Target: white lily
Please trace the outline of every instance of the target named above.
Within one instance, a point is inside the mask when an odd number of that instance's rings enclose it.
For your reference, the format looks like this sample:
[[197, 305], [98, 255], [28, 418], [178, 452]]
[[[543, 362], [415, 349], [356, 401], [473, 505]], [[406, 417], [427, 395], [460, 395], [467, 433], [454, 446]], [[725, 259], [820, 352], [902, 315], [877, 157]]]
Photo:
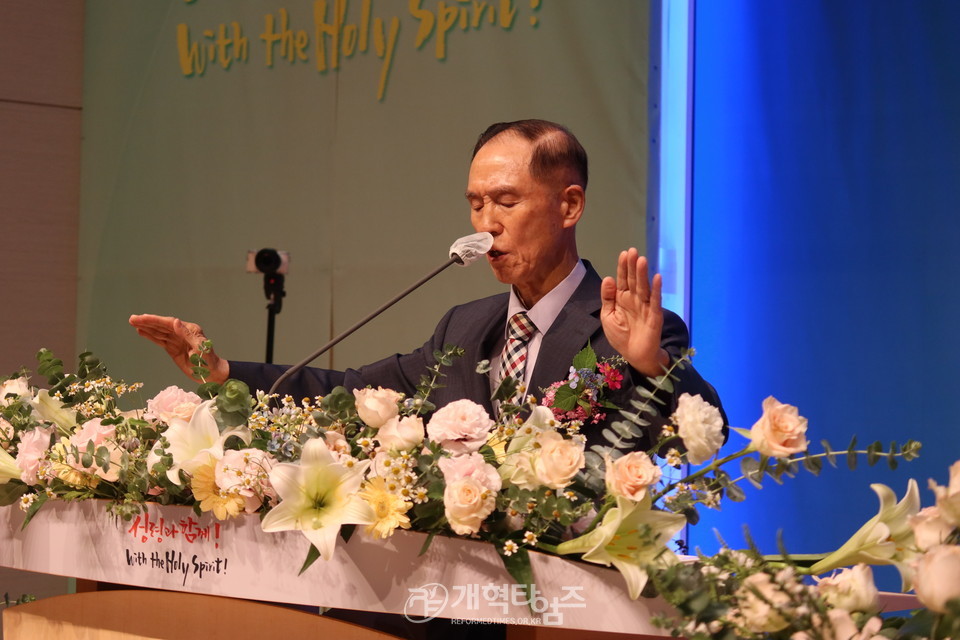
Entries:
[[617, 497], [617, 506], [608, 511], [600, 525], [589, 533], [558, 545], [557, 550], [559, 554], [583, 553], [583, 560], [607, 566], [613, 565], [624, 576], [631, 599], [638, 598], [648, 579], [646, 567], [654, 564], [665, 566], [675, 563], [677, 559], [676, 555], [665, 547], [667, 543], [686, 523], [686, 519], [679, 514], [651, 509], [651, 499], [648, 494], [641, 502], [634, 502], [622, 497]]
[[55, 424], [60, 428], [61, 432], [68, 435], [77, 426], [76, 411], [65, 409], [60, 399], [50, 395], [46, 389], [41, 389], [37, 394], [35, 398], [30, 401], [30, 403], [36, 413], [44, 420]]
[[22, 473], [15, 460], [6, 450], [0, 447], [0, 485], [4, 484], [13, 479], [19, 480]]
[[176, 417], [170, 419], [169, 427], [164, 434], [169, 443], [168, 451], [172, 457], [174, 464], [167, 472], [168, 479], [176, 484], [181, 484], [179, 473], [181, 469], [192, 475], [197, 469], [223, 457], [223, 445], [229, 437], [236, 435], [249, 444], [250, 434], [248, 429], [233, 429], [221, 434], [213, 412], [214, 400], [208, 400], [199, 405], [188, 422]]
[[300, 530], [316, 548], [323, 559], [328, 560], [332, 557], [340, 527], [345, 524], [372, 524], [377, 519], [373, 509], [358, 494], [369, 461], [359, 462], [348, 468], [334, 458], [323, 439], [312, 439], [305, 444], [299, 464], [289, 463], [278, 464], [270, 472], [270, 482], [282, 501], [262, 519], [261, 526], [265, 532]]
[[915, 549], [914, 534], [909, 519], [919, 511], [920, 503], [918, 487], [915, 479], [909, 479], [907, 492], [898, 504], [894, 491], [883, 484], [870, 484], [880, 501], [880, 509], [877, 515], [866, 522], [846, 543], [811, 567], [811, 572], [815, 574], [823, 573], [834, 569], [859, 563], [874, 565], [895, 565], [900, 573], [905, 591], [911, 587], [914, 569], [911, 565], [919, 555]]

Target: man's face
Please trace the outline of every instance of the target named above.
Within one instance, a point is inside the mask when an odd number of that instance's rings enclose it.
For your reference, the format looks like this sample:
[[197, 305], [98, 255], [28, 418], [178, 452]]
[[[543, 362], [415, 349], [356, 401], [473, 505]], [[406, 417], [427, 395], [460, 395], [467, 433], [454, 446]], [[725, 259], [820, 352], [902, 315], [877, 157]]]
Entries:
[[531, 176], [529, 169], [533, 145], [521, 137], [508, 132], [493, 138], [479, 150], [470, 167], [466, 196], [471, 208], [471, 223], [478, 232], [486, 231], [494, 236], [493, 247], [486, 257], [499, 281], [513, 285], [528, 304], [534, 303], [568, 274], [563, 272], [557, 279], [558, 268], [569, 260], [574, 221], [566, 217], [562, 186], [541, 183]]

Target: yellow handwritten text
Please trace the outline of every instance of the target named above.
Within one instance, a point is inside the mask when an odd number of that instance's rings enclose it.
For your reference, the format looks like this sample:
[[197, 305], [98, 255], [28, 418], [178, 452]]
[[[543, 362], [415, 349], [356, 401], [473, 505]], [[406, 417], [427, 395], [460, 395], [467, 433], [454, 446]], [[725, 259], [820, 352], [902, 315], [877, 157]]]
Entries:
[[512, 28], [517, 12], [513, 0], [499, 0], [499, 6], [495, 8], [494, 3], [477, 0], [458, 0], [454, 2], [439, 1], [435, 11], [422, 8], [422, 0], [408, 0], [408, 9], [410, 14], [420, 22], [414, 44], [417, 49], [421, 48], [436, 30], [435, 57], [439, 60], [445, 60], [447, 53], [447, 35], [456, 26], [465, 31], [480, 29], [485, 16], [490, 25], [497, 25], [506, 30]]
[[[335, 0], [331, 17], [327, 14], [328, 2], [324, 0], [315, 0], [314, 5], [314, 19], [316, 32], [317, 70], [322, 73], [330, 69], [339, 69], [341, 55], [345, 58], [349, 58], [357, 51], [364, 53], [368, 50], [370, 33], [372, 29], [375, 54], [382, 60], [377, 99], [383, 100], [398, 41], [401, 20], [397, 16], [391, 17], [388, 34], [385, 20], [379, 17], [370, 20], [372, 0], [362, 0], [360, 23], [346, 23], [348, 0]], [[327, 38], [331, 43], [328, 57]]]
[[224, 70], [228, 69], [234, 61], [246, 62], [249, 56], [249, 45], [248, 38], [242, 34], [242, 27], [235, 21], [230, 23], [229, 31], [226, 23], [220, 23], [216, 29], [206, 29], [202, 31], [203, 41], [191, 41], [189, 26], [181, 23], [177, 25], [177, 46], [179, 62], [182, 73], [186, 76], [202, 76], [209, 63], [219, 64]]

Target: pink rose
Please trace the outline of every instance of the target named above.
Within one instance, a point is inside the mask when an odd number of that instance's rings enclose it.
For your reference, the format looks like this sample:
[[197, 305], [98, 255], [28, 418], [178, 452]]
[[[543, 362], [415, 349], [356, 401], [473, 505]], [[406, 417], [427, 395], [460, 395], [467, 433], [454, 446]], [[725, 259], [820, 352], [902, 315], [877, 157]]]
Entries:
[[202, 399], [195, 393], [185, 391], [177, 386], [169, 386], [147, 401], [147, 412], [150, 417], [168, 424], [173, 417], [189, 422], [196, 407], [202, 403]]
[[662, 478], [662, 471], [650, 458], [646, 453], [636, 451], [627, 454], [614, 461], [606, 456], [606, 471], [605, 478], [608, 491], [616, 496], [621, 496], [634, 501], [640, 501], [646, 496], [648, 487], [655, 485]]
[[216, 485], [224, 492], [236, 493], [244, 498], [246, 513], [254, 513], [261, 506], [264, 498], [278, 498], [269, 480], [269, 472], [278, 462], [268, 453], [257, 449], [227, 450], [215, 466]]
[[704, 400], [700, 395], [692, 395], [684, 393], [679, 397], [676, 410], [673, 415], [673, 419], [678, 428], [678, 433], [687, 451], [687, 461], [692, 464], [702, 464], [714, 456], [718, 452], [724, 441], [723, 426], [723, 419], [718, 409]]
[[585, 466], [584, 443], [565, 438], [555, 431], [544, 431], [535, 436], [535, 441], [539, 446], [533, 459], [533, 468], [539, 481], [545, 486], [555, 490], [561, 489], [567, 486], [580, 469]]
[[807, 449], [808, 443], [805, 435], [807, 427], [807, 419], [799, 415], [796, 407], [781, 403], [771, 396], [763, 401], [763, 415], [753, 426], [751, 430], [751, 440], [755, 450], [766, 456], [776, 458], [785, 458], [792, 454], [803, 452]]
[[83, 423], [82, 428], [69, 438], [71, 444], [75, 444], [82, 453], [87, 449], [88, 442], [93, 442], [94, 448], [104, 445], [106, 442], [115, 438], [116, 425], [104, 425], [99, 417]]
[[914, 586], [918, 599], [931, 610], [940, 613], [947, 613], [947, 602], [960, 597], [960, 546], [954, 545], [939, 545], [927, 551], [917, 563]]
[[28, 485], [38, 484], [38, 472], [41, 462], [45, 457], [50, 446], [50, 439], [55, 427], [36, 428], [22, 434], [17, 449], [18, 453], [16, 457], [17, 465], [22, 471], [21, 480]]
[[495, 467], [485, 462], [483, 456], [477, 453], [439, 459], [438, 464], [447, 485], [454, 483], [465, 478], [471, 478], [475, 480], [482, 486], [492, 492], [498, 492], [502, 486], [502, 480]]
[[481, 405], [467, 399], [463, 399], [449, 403], [434, 413], [427, 426], [427, 433], [431, 441], [438, 443], [446, 450], [456, 455], [475, 452], [487, 441], [489, 432], [495, 424]]
[[115, 441], [116, 425], [104, 425], [99, 417], [83, 423], [81, 429], [69, 438], [69, 442], [77, 447], [81, 454], [87, 450], [88, 444], [92, 442], [95, 450], [102, 446], [108, 449], [110, 457], [110, 463], [106, 471], [95, 463], [91, 468], [83, 467], [79, 460], [71, 460], [68, 464], [76, 470], [94, 474], [112, 483], [119, 479], [119, 470], [122, 451]]
[[368, 388], [360, 389], [354, 389], [354, 395], [356, 399], [356, 409], [362, 421], [373, 429], [378, 429], [389, 420], [397, 416], [399, 412], [398, 404], [402, 397], [399, 392], [379, 387], [375, 389]]
[[406, 451], [420, 444], [424, 438], [424, 427], [422, 419], [417, 416], [409, 416], [401, 418], [396, 416], [386, 422], [378, 431], [376, 439], [382, 447], [398, 451]]

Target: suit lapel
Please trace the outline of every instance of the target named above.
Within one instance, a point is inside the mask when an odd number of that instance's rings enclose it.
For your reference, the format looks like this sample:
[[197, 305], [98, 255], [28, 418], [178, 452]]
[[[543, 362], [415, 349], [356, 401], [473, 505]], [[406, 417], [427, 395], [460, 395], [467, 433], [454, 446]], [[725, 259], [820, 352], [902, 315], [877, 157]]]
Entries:
[[537, 358], [536, 366], [530, 381], [530, 392], [539, 398], [542, 394], [541, 390], [558, 381], [566, 379], [574, 356], [584, 347], [601, 326], [599, 318], [600, 303], [599, 290], [601, 279], [589, 262], [584, 261], [587, 271], [582, 281], [543, 338]]

